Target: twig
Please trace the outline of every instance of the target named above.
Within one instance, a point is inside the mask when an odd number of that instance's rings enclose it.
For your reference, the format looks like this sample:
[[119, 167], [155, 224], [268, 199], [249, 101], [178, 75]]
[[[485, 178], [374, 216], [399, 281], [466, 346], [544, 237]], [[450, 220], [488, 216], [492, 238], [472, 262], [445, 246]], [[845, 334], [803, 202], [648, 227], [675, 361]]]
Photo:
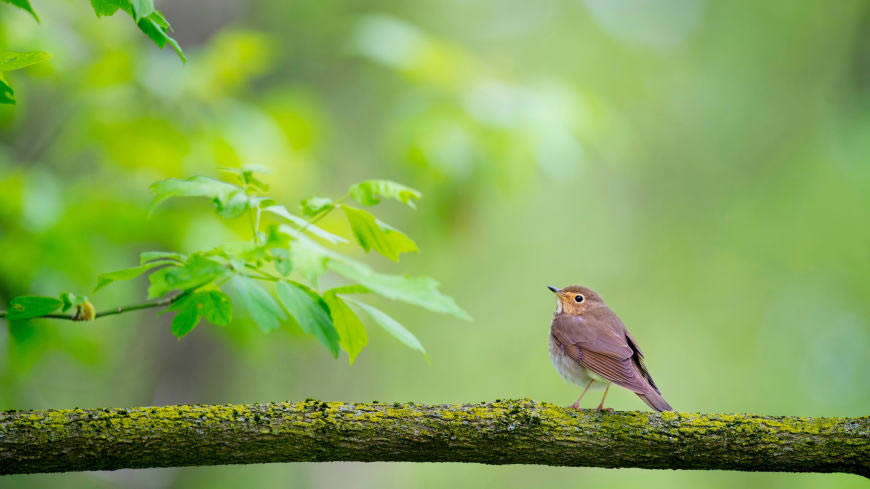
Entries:
[[[94, 317], [94, 319], [138, 310], [168, 306], [189, 293], [189, 290], [169, 298], [162, 299], [154, 302], [150, 302], [126, 305], [97, 312]], [[73, 313], [67, 314], [63, 314], [51, 313], [27, 319], [39, 319], [43, 318], [52, 319], [59, 319], [75, 321], [80, 321]], [[9, 311], [0, 311], [0, 318], [6, 318]]]

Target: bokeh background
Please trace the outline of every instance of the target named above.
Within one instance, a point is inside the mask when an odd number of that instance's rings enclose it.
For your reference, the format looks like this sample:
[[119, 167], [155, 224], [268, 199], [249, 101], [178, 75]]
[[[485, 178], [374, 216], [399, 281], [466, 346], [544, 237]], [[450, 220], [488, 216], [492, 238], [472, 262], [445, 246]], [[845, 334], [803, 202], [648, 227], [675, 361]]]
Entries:
[[[190, 59], [183, 65], [171, 50], [160, 51], [123, 15], [98, 20], [82, 1], [33, 0], [43, 23], [0, 4], [0, 48], [52, 52], [53, 61], [9, 75], [20, 104], [0, 107], [0, 303], [22, 293], [91, 292], [97, 273], [135, 265], [139, 251], [154, 249], [200, 250], [247, 233], [244, 221], [222, 224], [206, 203], [186, 202], [146, 217], [150, 182], [250, 163], [269, 165], [274, 196], [290, 206], [311, 194], [340, 196], [349, 184], [367, 178], [390, 178], [423, 190], [418, 211], [387, 203], [377, 212], [418, 241], [423, 253], [406, 255], [397, 266], [378, 256], [363, 257], [381, 270], [434, 275], [475, 319], [468, 323], [397, 304], [378, 304], [413, 330], [428, 350], [431, 363], [373, 327], [370, 344], [352, 366], [290, 327], [265, 335], [241, 317], [226, 329], [203, 324], [181, 341], [171, 335], [167, 317], [145, 311], [84, 323], [38, 321], [0, 325], [0, 409], [125, 406], [182, 403], [239, 403], [312, 398], [353, 401], [465, 402], [522, 397], [569, 405], [580, 391], [554, 373], [545, 348], [554, 300], [545, 285], [583, 284], [596, 289], [621, 316], [647, 353], [648, 365], [669, 402], [680, 411], [818, 416], [866, 416], [870, 403], [870, 8], [868, 2], [719, 2], [699, 0], [371, 1], [190, 0], [159, 3]], [[858, 476], [688, 472], [443, 464], [373, 464], [337, 463], [191, 468], [4, 477], [1, 487], [195, 488], [200, 487], [698, 487], [867, 487]], [[145, 279], [91, 294], [98, 308], [142, 299]], [[636, 396], [617, 388], [607, 398], [616, 409], [648, 409]], [[333, 232], [349, 235], [339, 217], [323, 222]]]

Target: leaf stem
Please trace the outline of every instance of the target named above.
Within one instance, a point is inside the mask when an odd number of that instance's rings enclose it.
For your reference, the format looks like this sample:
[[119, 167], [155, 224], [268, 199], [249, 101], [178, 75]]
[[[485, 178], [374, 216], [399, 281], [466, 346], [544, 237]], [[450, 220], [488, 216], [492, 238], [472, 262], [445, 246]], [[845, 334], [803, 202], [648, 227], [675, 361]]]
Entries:
[[[270, 274], [246, 262], [245, 267], [258, 273], [262, 276], [258, 278], [274, 281], [278, 281], [281, 279], [278, 277]], [[252, 278], [256, 278], [257, 277], [252, 277], [248, 275], [245, 275]]]
[[252, 279], [269, 281], [276, 282], [280, 281], [281, 279], [277, 277], [270, 277], [259, 275], [239, 274], [239, 276]]
[[321, 219], [326, 216], [330, 213], [336, 208], [344, 201], [350, 197], [349, 192], [337, 200], [329, 207], [325, 210], [318, 214], [308, 219], [308, 223], [299, 230], [304, 232], [309, 226], [314, 224]]
[[258, 228], [257, 222], [255, 222], [259, 220], [255, 218], [253, 209], [250, 209], [248, 214], [254, 243], [255, 245], [259, 245]]
[[[256, 207], [253, 208], [249, 207], [248, 217], [253, 237], [253, 241], [255, 245], [259, 245], [259, 240], [258, 233], [260, 218], [260, 213], [259, 202]], [[242, 188], [247, 197], [251, 197], [252, 196], [248, 193], [249, 185], [242, 177]]]

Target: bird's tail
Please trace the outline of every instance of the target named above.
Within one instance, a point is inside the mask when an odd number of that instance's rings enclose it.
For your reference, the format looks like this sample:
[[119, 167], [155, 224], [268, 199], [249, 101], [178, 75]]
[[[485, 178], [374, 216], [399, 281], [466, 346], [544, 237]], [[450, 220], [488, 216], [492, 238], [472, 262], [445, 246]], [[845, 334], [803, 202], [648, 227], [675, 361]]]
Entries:
[[653, 409], [658, 412], [667, 411], [672, 411], [672, 408], [659, 393], [654, 390], [650, 390], [648, 393], [642, 394], [638, 393], [637, 395], [647, 404]]

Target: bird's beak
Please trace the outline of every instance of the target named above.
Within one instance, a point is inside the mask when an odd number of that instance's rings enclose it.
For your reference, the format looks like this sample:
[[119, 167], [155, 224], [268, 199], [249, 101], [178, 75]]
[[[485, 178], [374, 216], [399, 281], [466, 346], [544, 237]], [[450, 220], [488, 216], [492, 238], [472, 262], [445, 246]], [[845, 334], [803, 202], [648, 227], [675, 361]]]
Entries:
[[548, 289], [553, 292], [557, 294], [558, 294], [562, 291], [561, 290], [555, 287], [551, 286], [547, 286]]

